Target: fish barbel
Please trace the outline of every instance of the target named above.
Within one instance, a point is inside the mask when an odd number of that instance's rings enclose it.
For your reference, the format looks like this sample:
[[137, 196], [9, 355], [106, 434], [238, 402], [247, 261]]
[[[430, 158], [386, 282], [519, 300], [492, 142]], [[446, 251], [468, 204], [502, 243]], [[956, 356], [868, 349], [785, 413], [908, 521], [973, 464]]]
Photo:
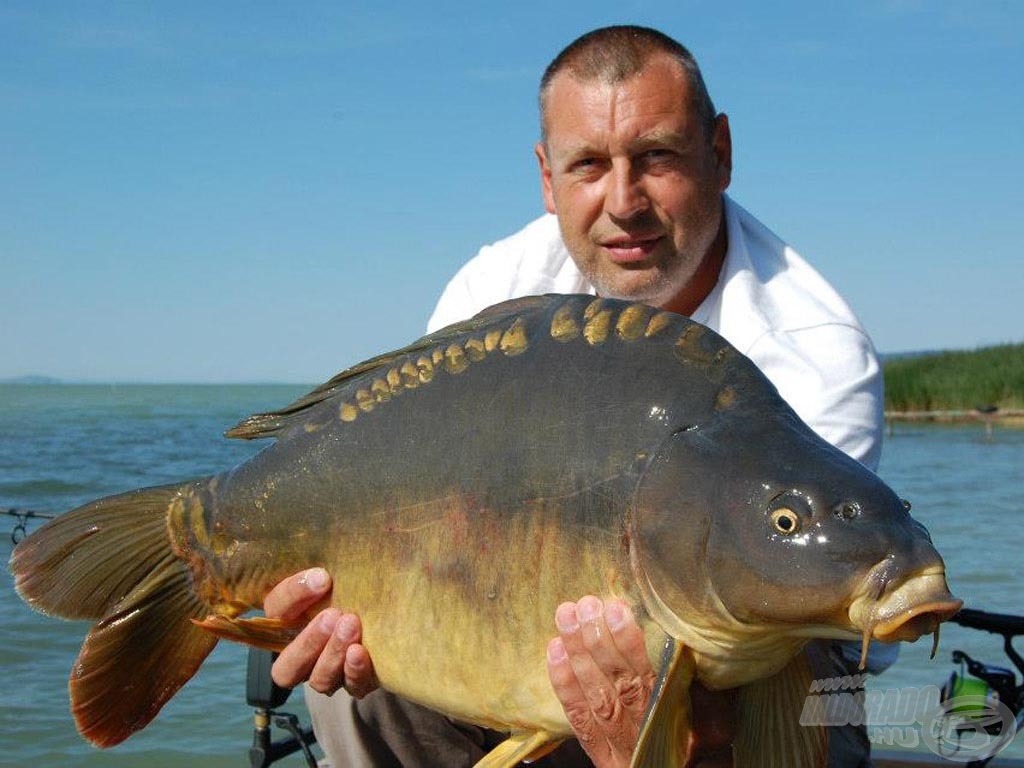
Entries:
[[736, 765], [816, 766], [823, 759], [824, 735], [797, 722], [810, 678], [801, 648], [812, 637], [912, 640], [932, 631], [961, 607], [947, 589], [941, 557], [899, 497], [869, 470], [811, 432], [753, 363], [704, 325], [643, 305], [584, 296], [545, 296], [514, 300], [349, 369], [281, 411], [255, 415], [228, 432], [231, 437], [276, 439], [247, 462], [215, 476], [100, 499], [61, 516], [19, 544], [10, 559], [18, 591], [29, 604], [47, 614], [95, 622], [72, 669], [69, 694], [77, 727], [94, 744], [111, 747], [145, 725], [195, 672], [220, 636], [280, 650], [301, 628], [247, 615], [282, 578], [313, 565], [328, 569], [336, 586], [332, 604], [361, 616], [364, 641], [383, 687], [455, 718], [508, 732], [511, 736], [479, 765], [511, 766], [573, 735], [547, 679], [545, 653], [557, 604], [588, 594], [627, 600], [640, 622], [659, 678], [632, 765], [681, 766], [689, 721], [688, 688], [694, 677], [711, 689], [741, 688]]

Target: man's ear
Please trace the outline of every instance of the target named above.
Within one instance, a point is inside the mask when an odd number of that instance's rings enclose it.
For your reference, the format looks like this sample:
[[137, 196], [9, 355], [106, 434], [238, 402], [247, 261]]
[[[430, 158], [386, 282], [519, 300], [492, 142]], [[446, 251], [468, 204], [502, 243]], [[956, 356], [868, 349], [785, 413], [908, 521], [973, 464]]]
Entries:
[[732, 143], [728, 116], [724, 113], [720, 113], [715, 119], [712, 141], [712, 147], [716, 157], [719, 192], [724, 192], [729, 186], [731, 182], [732, 162]]
[[542, 187], [542, 196], [544, 201], [546, 212], [554, 214], [557, 212], [555, 206], [554, 198], [552, 188], [552, 177], [550, 164], [548, 160], [543, 142], [539, 142], [534, 146], [535, 154], [538, 160]]

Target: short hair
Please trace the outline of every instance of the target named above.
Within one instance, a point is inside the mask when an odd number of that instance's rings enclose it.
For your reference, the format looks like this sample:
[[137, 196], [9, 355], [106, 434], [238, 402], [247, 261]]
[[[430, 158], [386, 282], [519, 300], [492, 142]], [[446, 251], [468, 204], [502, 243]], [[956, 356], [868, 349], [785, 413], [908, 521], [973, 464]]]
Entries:
[[696, 60], [687, 48], [663, 33], [654, 29], [631, 25], [617, 25], [597, 29], [580, 36], [559, 53], [546, 69], [541, 79], [539, 91], [539, 103], [542, 140], [546, 141], [546, 101], [551, 82], [557, 74], [566, 70], [576, 79], [583, 82], [598, 80], [610, 84], [617, 84], [639, 73], [656, 54], [667, 54], [676, 60], [689, 80], [692, 90], [693, 105], [709, 140], [713, 134], [716, 112]]

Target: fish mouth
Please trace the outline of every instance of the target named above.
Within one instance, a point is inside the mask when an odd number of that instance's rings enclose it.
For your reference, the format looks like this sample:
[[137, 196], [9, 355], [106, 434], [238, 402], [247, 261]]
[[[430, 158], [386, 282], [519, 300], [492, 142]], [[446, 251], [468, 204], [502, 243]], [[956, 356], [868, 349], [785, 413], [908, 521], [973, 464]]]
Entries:
[[951, 596], [949, 600], [936, 601], [915, 607], [901, 616], [876, 624], [872, 631], [873, 638], [883, 642], [914, 641], [924, 635], [933, 633], [937, 630], [940, 623], [953, 617], [962, 608], [962, 601]]
[[883, 583], [871, 588], [872, 576], [868, 578], [869, 592], [854, 601], [850, 609], [850, 620], [862, 633], [861, 669], [865, 666], [868, 646], [872, 638], [884, 642], [908, 641], [912, 642], [927, 634], [934, 634], [932, 657], [937, 649], [940, 624], [957, 614], [964, 603], [949, 592], [944, 570], [941, 566], [933, 566], [909, 577], [893, 588]]

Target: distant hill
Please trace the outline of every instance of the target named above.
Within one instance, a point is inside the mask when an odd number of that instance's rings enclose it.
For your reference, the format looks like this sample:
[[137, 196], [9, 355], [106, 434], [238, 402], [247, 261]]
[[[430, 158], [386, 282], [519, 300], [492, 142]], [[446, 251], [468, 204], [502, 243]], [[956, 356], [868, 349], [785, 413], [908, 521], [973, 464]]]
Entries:
[[53, 377], [37, 375], [26, 375], [23, 376], [0, 379], [0, 384], [29, 384], [33, 385], [50, 384], [59, 384], [64, 383], [60, 379]]
[[1024, 409], [1024, 342], [988, 347], [970, 351], [951, 351], [884, 357], [883, 364], [885, 383], [885, 407], [887, 411], [920, 411], [965, 410], [994, 407], [1003, 410]]

